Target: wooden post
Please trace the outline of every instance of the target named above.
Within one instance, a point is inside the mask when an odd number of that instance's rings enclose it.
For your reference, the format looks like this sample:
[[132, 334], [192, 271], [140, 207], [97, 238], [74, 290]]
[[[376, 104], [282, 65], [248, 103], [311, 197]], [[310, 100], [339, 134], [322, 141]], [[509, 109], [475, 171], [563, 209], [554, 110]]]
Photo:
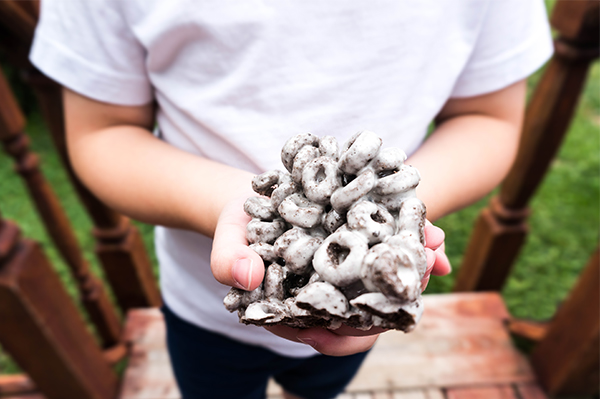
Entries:
[[17, 105], [4, 76], [0, 71], [0, 135], [0, 140], [8, 154], [14, 158], [16, 169], [23, 178], [36, 207], [52, 240], [69, 267], [76, 280], [82, 302], [98, 332], [104, 346], [109, 347], [118, 343], [120, 332], [120, 320], [101, 282], [92, 274], [79, 246], [69, 222], [58, 200], [56, 195], [40, 170], [38, 157], [29, 150], [29, 139], [24, 132], [25, 120]]
[[117, 375], [112, 371], [63, 286], [37, 243], [20, 238], [19, 230], [15, 224], [2, 220], [0, 215], [0, 322], [0, 343], [23, 370], [34, 380], [37, 387], [49, 399], [77, 398], [82, 399], [114, 399], [118, 383]]
[[30, 69], [25, 74], [26, 81], [32, 86], [38, 98], [42, 113], [52, 135], [53, 141], [78, 195], [91, 217], [95, 226], [93, 233], [97, 241], [96, 251], [106, 276], [112, 288], [118, 303], [124, 313], [131, 308], [160, 306], [162, 301], [156, 280], [153, 274], [151, 263], [139, 232], [128, 219], [112, 210], [96, 198], [79, 180], [74, 173], [67, 153], [64, 124], [62, 98], [62, 87], [35, 69]]
[[529, 212], [527, 205], [546, 172], [565, 135], [587, 75], [591, 62], [598, 57], [599, 35], [598, 17], [600, 2], [592, 0], [580, 1], [559, 0], [555, 6], [552, 22], [561, 35], [555, 43], [555, 54], [538, 85], [527, 110], [519, 152], [516, 161], [501, 187], [500, 195], [492, 199], [488, 208], [483, 210], [477, 221], [454, 287], [454, 291], [500, 290], [504, 283], [528, 233], [527, 219]]
[[600, 381], [600, 366], [599, 362], [600, 344], [600, 297], [598, 284], [600, 280], [600, 262], [599, 251], [596, 250], [568, 298], [560, 307], [550, 325], [547, 333], [544, 338], [535, 348], [532, 354], [531, 361], [541, 384], [551, 395], [592, 395], [598, 393]]

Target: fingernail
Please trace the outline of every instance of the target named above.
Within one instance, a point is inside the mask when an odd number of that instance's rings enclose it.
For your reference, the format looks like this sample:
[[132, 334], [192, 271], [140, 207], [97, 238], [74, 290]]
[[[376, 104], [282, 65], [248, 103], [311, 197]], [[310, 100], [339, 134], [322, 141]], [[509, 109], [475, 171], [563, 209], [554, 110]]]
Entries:
[[298, 340], [303, 343], [309, 345], [314, 348], [316, 347], [317, 343], [316, 341], [310, 338], [301, 338], [297, 337]]
[[249, 290], [252, 282], [252, 269], [253, 263], [251, 259], [243, 258], [237, 260], [234, 264], [232, 268], [232, 276], [237, 287], [245, 290]]

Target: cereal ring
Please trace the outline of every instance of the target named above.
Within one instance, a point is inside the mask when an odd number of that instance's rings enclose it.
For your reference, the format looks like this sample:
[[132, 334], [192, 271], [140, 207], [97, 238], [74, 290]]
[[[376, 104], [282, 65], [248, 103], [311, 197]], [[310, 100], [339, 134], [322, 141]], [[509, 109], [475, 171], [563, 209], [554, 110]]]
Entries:
[[299, 184], [302, 182], [302, 177], [304, 168], [309, 162], [318, 157], [320, 154], [318, 149], [314, 147], [308, 146], [304, 146], [298, 153], [294, 159], [293, 163], [292, 172], [291, 171], [293, 181]]
[[345, 144], [339, 162], [339, 168], [346, 173], [351, 175], [356, 174], [378, 155], [379, 150], [382, 144], [382, 140], [374, 133], [366, 130], [357, 133]]
[[285, 198], [278, 208], [280, 215], [289, 223], [295, 226], [305, 228], [313, 228], [321, 222], [324, 210], [323, 206], [312, 202], [300, 194], [296, 193]]
[[403, 165], [403, 164], [406, 159], [406, 154], [401, 149], [392, 147], [381, 150], [377, 157], [371, 161], [371, 165], [373, 169], [379, 178], [382, 178], [391, 174], [397, 173]]
[[381, 243], [372, 247], [366, 255], [360, 271], [361, 279], [366, 288], [371, 291], [377, 291], [381, 292], [387, 296], [397, 298], [404, 301], [411, 301], [417, 298], [420, 293], [421, 283], [421, 278], [417, 270], [414, 268], [410, 258], [406, 252], [398, 248], [385, 243]]
[[341, 186], [341, 179], [338, 172], [337, 164], [333, 159], [322, 156], [311, 160], [304, 168], [302, 175], [302, 184], [305, 196], [312, 201], [321, 204], [327, 204], [333, 192]]
[[319, 146], [319, 137], [314, 135], [310, 133], [301, 133], [289, 139], [285, 144], [282, 149], [281, 158], [284, 165], [287, 170], [291, 173], [293, 167], [294, 159], [300, 150], [302, 148], [306, 146], [312, 146], [316, 148]]
[[384, 241], [385, 238], [394, 234], [395, 228], [395, 224], [394, 217], [384, 208], [370, 201], [361, 201], [351, 207], [347, 214], [348, 225], [349, 229], [361, 234], [367, 239], [370, 245]]
[[417, 236], [419, 241], [422, 245], [425, 245], [425, 238], [424, 233], [426, 214], [426, 208], [423, 202], [419, 198], [414, 197], [403, 202], [398, 218], [399, 222], [398, 229], [399, 232], [406, 231], [414, 232]]
[[282, 181], [280, 185], [274, 189], [271, 195], [272, 206], [277, 209], [283, 200], [289, 196], [300, 191], [301, 188], [300, 185], [295, 183], [291, 179], [288, 174], [288, 180]]
[[260, 219], [264, 221], [270, 221], [276, 218], [278, 214], [275, 208], [274, 208], [270, 199], [263, 197], [249, 197], [244, 204], [244, 210], [250, 217]]
[[246, 231], [246, 237], [249, 243], [252, 244], [260, 242], [272, 244], [277, 238], [287, 230], [287, 227], [285, 221], [281, 219], [275, 219], [272, 221], [262, 221], [258, 219], [253, 219], [248, 223]]
[[401, 232], [391, 237], [386, 243], [405, 252], [410, 260], [411, 267], [413, 267], [419, 274], [421, 278], [424, 276], [427, 268], [427, 259], [424, 247], [418, 239], [418, 235], [413, 232], [407, 231], [401, 231]]
[[285, 179], [286, 174], [278, 170], [273, 170], [261, 174], [256, 176], [252, 180], [252, 187], [254, 191], [261, 195], [265, 196], [270, 197], [272, 192], [278, 185], [282, 183], [282, 179]]
[[348, 208], [362, 197], [369, 193], [376, 184], [376, 180], [374, 172], [367, 168], [366, 170], [345, 186], [338, 189], [331, 195], [331, 205], [337, 212], [341, 214], [347, 211]]
[[345, 223], [346, 223], [346, 218], [338, 213], [335, 209], [331, 209], [325, 216], [323, 220], [323, 226], [328, 233], [332, 233], [335, 231]]
[[301, 275], [309, 273], [312, 269], [312, 261], [314, 253], [321, 244], [323, 240], [319, 237], [314, 237], [310, 235], [302, 229], [298, 228], [292, 228], [279, 237], [275, 242], [274, 247], [275, 254], [279, 257], [284, 259], [286, 268], [292, 273]]
[[398, 173], [392, 174], [379, 179], [373, 191], [374, 194], [382, 196], [402, 193], [415, 188], [418, 184], [420, 180], [420, 175], [416, 168], [409, 165], [403, 165]]
[[284, 269], [278, 263], [272, 263], [267, 269], [265, 273], [264, 282], [264, 294], [265, 298], [269, 298], [276, 299], [282, 301], [284, 300], [284, 296], [283, 281], [285, 276]]
[[263, 242], [259, 242], [250, 245], [249, 247], [261, 257], [265, 263], [265, 264], [270, 263], [276, 262], [278, 257], [275, 253], [273, 245], [268, 244]]
[[247, 324], [267, 324], [276, 323], [284, 319], [288, 314], [288, 310], [286, 306], [284, 306], [282, 302], [278, 300], [266, 299], [267, 300], [262, 300], [249, 304], [245, 311], [244, 316], [240, 319]]
[[296, 298], [296, 305], [302, 309], [311, 310], [313, 314], [324, 316], [330, 316], [344, 317], [350, 307], [347, 298], [334, 286], [327, 282], [316, 282], [303, 288], [298, 294]]
[[320, 139], [319, 143], [319, 147], [320, 155], [331, 158], [335, 161], [339, 161], [339, 146], [338, 142], [336, 138], [332, 136], [325, 136]]
[[359, 274], [363, 259], [367, 252], [368, 248], [367, 242], [359, 235], [349, 231], [338, 231], [329, 236], [323, 243], [315, 253], [313, 259], [313, 267], [322, 279], [339, 287], [347, 286], [360, 279]]
[[360, 309], [377, 316], [379, 319], [374, 325], [385, 328], [393, 328], [402, 330], [406, 332], [412, 331], [421, 318], [424, 309], [423, 305], [422, 298], [410, 303], [405, 303], [394, 298], [387, 298], [383, 293], [374, 292], [364, 294], [350, 301], [350, 304]]
[[386, 208], [389, 212], [393, 213], [397, 213], [400, 209], [403, 202], [410, 198], [415, 198], [416, 194], [415, 190], [410, 190], [400, 193], [383, 196], [379, 196], [375, 194], [371, 193], [375, 201], [382, 206]]

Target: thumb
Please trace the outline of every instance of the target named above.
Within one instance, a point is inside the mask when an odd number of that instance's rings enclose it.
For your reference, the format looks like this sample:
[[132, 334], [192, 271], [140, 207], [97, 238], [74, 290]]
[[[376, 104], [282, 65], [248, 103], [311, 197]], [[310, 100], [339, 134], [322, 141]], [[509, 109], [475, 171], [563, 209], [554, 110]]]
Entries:
[[246, 226], [250, 219], [243, 210], [243, 203], [246, 198], [240, 198], [230, 202], [223, 208], [215, 230], [211, 254], [211, 269], [214, 276], [220, 283], [250, 291], [256, 289], [262, 281], [264, 276], [264, 263], [258, 254], [248, 247], [246, 236]]

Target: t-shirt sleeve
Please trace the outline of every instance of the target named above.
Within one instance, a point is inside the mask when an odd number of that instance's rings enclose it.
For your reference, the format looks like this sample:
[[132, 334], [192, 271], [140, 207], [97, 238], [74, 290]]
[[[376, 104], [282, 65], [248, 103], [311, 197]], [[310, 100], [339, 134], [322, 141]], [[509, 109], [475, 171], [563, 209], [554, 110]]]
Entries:
[[153, 96], [152, 89], [145, 67], [145, 49], [132, 32], [121, 8], [125, 2], [117, 0], [44, 0], [30, 55], [31, 62], [44, 73], [64, 86], [83, 95], [99, 101], [121, 105], [141, 105], [150, 102]]
[[490, 0], [489, 5], [482, 23], [472, 54], [455, 84], [450, 97], [467, 97], [480, 95], [498, 90], [525, 78], [534, 72], [544, 64], [552, 54], [553, 50], [551, 34], [543, 0]]

